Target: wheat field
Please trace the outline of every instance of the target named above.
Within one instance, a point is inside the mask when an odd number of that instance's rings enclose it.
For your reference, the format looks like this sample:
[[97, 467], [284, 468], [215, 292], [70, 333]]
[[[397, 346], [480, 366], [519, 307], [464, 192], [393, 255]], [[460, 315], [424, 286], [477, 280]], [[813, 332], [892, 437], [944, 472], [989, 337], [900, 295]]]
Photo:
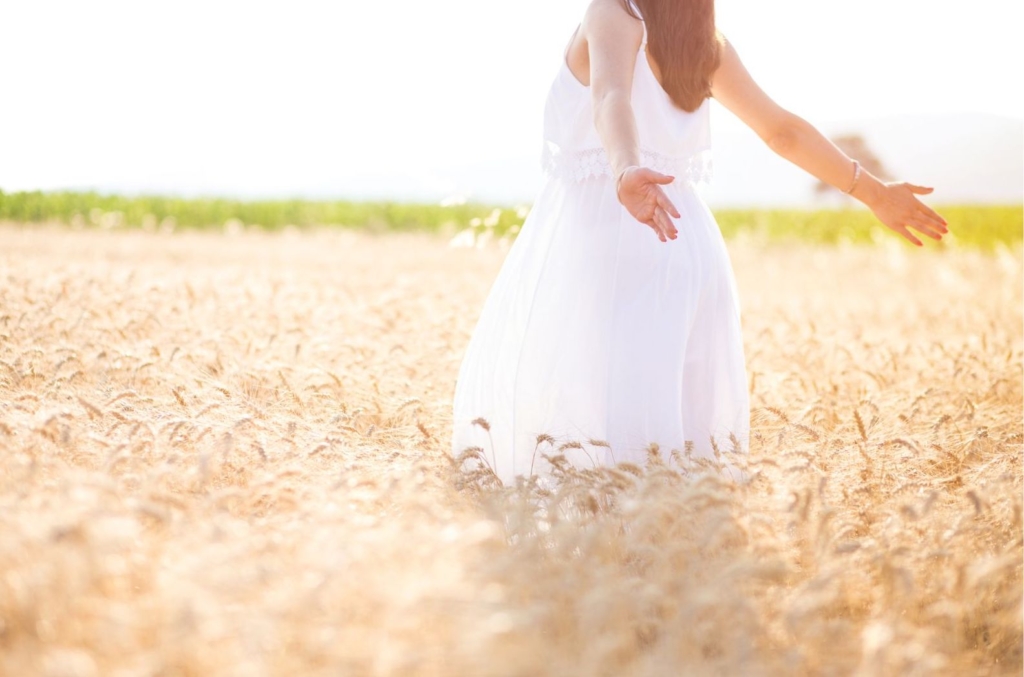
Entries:
[[594, 471], [565, 470], [561, 491], [547, 494], [531, 483], [500, 490], [485, 475], [456, 468], [449, 454], [450, 403], [459, 361], [505, 248], [453, 247], [437, 236], [410, 234], [375, 236], [348, 231], [187, 233], [106, 232], [8, 225], [0, 228], [0, 675], [214, 675], [1018, 675], [1022, 668], [1022, 250], [918, 250], [893, 238], [874, 246], [773, 245], [736, 238], [728, 242], [740, 291], [752, 407], [751, 484], [739, 487], [688, 461]]

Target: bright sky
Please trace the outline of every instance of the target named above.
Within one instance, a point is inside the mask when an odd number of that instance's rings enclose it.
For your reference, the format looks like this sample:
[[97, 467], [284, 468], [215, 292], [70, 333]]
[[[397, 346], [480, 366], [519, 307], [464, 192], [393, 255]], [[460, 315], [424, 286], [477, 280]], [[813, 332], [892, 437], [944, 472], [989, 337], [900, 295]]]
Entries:
[[[24, 0], [5, 4], [0, 69], [6, 96], [0, 103], [0, 189], [83, 187], [193, 194], [348, 195], [357, 186], [400, 176], [439, 182], [444, 169], [539, 153], [543, 102], [565, 46], [587, 3], [583, 0], [402, 0], [254, 2], [180, 0], [176, 2]], [[718, 26], [730, 37], [753, 76], [776, 101], [815, 124], [912, 112], [982, 111], [1024, 118], [1022, 7], [1020, 0], [861, 0], [844, 3], [807, 0], [717, 0]], [[712, 123], [728, 130], [740, 123], [715, 103]]]

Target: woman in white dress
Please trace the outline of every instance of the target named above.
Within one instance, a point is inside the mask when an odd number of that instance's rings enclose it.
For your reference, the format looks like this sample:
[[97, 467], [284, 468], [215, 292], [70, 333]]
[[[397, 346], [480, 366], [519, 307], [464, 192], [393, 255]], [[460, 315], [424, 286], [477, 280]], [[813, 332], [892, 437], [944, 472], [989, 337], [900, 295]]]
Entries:
[[674, 451], [697, 458], [728, 458], [715, 452], [746, 452], [749, 439], [749, 398], [737, 292], [730, 262], [718, 225], [698, 190], [712, 178], [708, 97], [712, 96], [754, 130], [775, 152], [813, 175], [866, 203], [882, 223], [920, 247], [910, 227], [937, 241], [946, 230], [945, 219], [914, 197], [933, 189], [900, 182], [884, 183], [863, 169], [802, 118], [778, 106], [753, 81], [730, 42], [715, 28], [713, 0], [593, 0], [570, 42], [549, 92], [545, 112], [543, 160], [547, 178], [492, 287], [464, 355], [454, 393], [451, 450], [456, 457], [478, 457], [508, 486], [520, 475], [552, 480], [552, 457], [582, 468], [628, 462], [645, 465], [651, 443], [669, 464]]

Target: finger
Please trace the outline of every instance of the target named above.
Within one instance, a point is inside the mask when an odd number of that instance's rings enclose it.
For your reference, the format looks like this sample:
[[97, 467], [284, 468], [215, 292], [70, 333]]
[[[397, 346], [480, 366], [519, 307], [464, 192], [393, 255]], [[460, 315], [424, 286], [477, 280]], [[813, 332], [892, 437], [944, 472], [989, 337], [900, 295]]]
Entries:
[[666, 237], [657, 223], [655, 218], [653, 217], [646, 222], [655, 232], [660, 241], [665, 242], [667, 241]]
[[944, 231], [948, 230], [948, 222], [935, 211], [923, 203], [919, 202], [919, 209], [933, 221], [942, 226]]
[[940, 236], [947, 231], [947, 228], [939, 223], [936, 223], [923, 213], [918, 212], [911, 215], [908, 219], [907, 225], [913, 225], [919, 230], [923, 228], [933, 232]]
[[925, 187], [905, 182], [904, 185], [908, 187], [912, 192], [919, 194], [927, 194], [933, 192], [934, 188], [932, 187]]
[[904, 226], [896, 227], [896, 231], [902, 235], [907, 239], [913, 243], [918, 246], [923, 246], [923, 243], [910, 233], [908, 229]]
[[923, 212], [918, 211], [911, 214], [907, 219], [907, 225], [916, 224], [917, 229], [925, 228], [940, 235], [948, 232], [948, 228], [940, 222], [934, 221], [930, 216]]
[[666, 196], [663, 191], [659, 191], [658, 196], [658, 205], [675, 218], [681, 218], [681, 216], [674, 204]]
[[929, 237], [936, 240], [941, 240], [941, 231], [929, 222], [917, 217], [913, 217], [907, 222], [907, 226], [911, 227]]
[[667, 240], [677, 239], [677, 232], [671, 220], [663, 210], [657, 209], [655, 213], [655, 217], [663, 234], [664, 234]]
[[678, 234], [676, 229], [665, 211], [659, 208], [655, 213], [655, 219], [659, 224], [663, 233], [670, 239], [676, 239]]
[[663, 242], [668, 241], [665, 235], [662, 231], [661, 226], [657, 222], [656, 218], [652, 216], [652, 217], [648, 223], [651, 226], [659, 240]]
[[930, 214], [924, 210], [920, 210], [914, 214], [914, 218], [918, 221], [927, 225], [934, 230], [940, 233], [944, 233], [948, 232], [948, 228], [942, 220], [938, 220]]
[[670, 214], [662, 209], [658, 211], [662, 214], [671, 234], [672, 238], [675, 239], [678, 237], [678, 230], [675, 223], [672, 219]]
[[665, 185], [672, 183], [675, 179], [675, 177], [657, 172], [653, 170], [644, 168], [644, 178], [658, 184]]
[[642, 222], [653, 230], [656, 235], [660, 238], [660, 234], [659, 229], [652, 219]]

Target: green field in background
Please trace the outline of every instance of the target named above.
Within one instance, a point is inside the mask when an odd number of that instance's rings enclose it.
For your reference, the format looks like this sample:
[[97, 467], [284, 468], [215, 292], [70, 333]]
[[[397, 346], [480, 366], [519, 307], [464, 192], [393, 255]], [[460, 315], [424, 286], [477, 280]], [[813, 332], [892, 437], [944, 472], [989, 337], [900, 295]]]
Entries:
[[[376, 232], [425, 231], [450, 236], [466, 231], [499, 237], [517, 233], [528, 211], [527, 207], [503, 208], [480, 204], [442, 205], [351, 201], [188, 199], [165, 197], [129, 197], [82, 192], [30, 192], [0, 193], [0, 221], [27, 223], [61, 222], [77, 228], [140, 228], [155, 230], [230, 228], [259, 228], [273, 231], [287, 227], [336, 226]], [[825, 243], [877, 241], [881, 237], [895, 237], [867, 209], [721, 209], [712, 209], [725, 237], [747, 236], [772, 241], [791, 239]], [[946, 236], [941, 246], [963, 245], [990, 249], [1001, 243], [1011, 246], [1021, 242], [1024, 229], [1024, 209], [1020, 206], [932, 205], [948, 221], [952, 237]]]

